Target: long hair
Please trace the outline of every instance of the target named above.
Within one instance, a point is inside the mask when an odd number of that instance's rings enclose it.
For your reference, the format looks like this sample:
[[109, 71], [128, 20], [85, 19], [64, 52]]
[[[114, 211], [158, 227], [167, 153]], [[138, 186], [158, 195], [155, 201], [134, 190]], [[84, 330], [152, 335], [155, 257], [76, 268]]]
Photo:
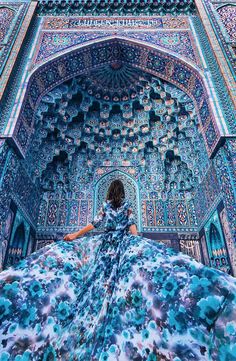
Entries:
[[113, 181], [112, 181], [110, 185], [107, 193], [106, 200], [110, 200], [112, 205], [115, 209], [119, 208], [121, 206], [122, 202], [125, 198], [125, 193], [124, 186], [121, 180], [117, 179]]

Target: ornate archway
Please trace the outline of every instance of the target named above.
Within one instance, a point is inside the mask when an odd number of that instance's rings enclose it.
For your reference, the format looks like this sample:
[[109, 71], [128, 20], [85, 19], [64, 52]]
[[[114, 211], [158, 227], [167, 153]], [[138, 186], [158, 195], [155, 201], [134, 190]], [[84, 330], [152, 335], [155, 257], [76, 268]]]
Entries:
[[127, 174], [119, 170], [114, 170], [102, 176], [97, 182], [95, 187], [94, 198], [94, 216], [100, 208], [106, 196], [110, 184], [114, 179], [119, 179], [123, 182], [125, 190], [126, 197], [128, 198], [134, 213], [135, 220], [139, 230], [141, 231], [141, 225], [140, 218], [141, 220], [140, 211], [140, 203], [139, 190], [137, 182], [133, 178]]
[[189, 231], [196, 231], [197, 222], [192, 199], [193, 192], [204, 175], [208, 164], [208, 158], [200, 130], [200, 125], [193, 101], [185, 92], [173, 85], [126, 63], [114, 62], [96, 68], [84, 74], [77, 76], [54, 88], [43, 96], [35, 114], [35, 135], [26, 154], [27, 167], [34, 180], [38, 181], [44, 192], [38, 224], [46, 229], [48, 227], [85, 225], [93, 214], [94, 203], [91, 195], [99, 176], [116, 169], [132, 176], [139, 185], [141, 197], [140, 205], [142, 209], [142, 225], [148, 233], [161, 229], [165, 232], [169, 229], [184, 231], [187, 227]]
[[114, 38], [110, 40], [103, 40], [92, 45], [81, 47], [69, 53], [55, 59], [39, 67], [30, 77], [21, 110], [15, 127], [8, 130], [8, 136], [12, 135], [14, 141], [23, 155], [25, 154], [33, 132], [35, 119], [35, 111], [43, 96], [53, 88], [58, 85], [77, 75], [84, 74], [99, 67], [119, 62], [120, 63], [129, 65], [170, 82], [185, 92], [192, 99], [197, 112], [208, 154], [211, 155], [219, 141], [221, 133], [220, 124], [216, 123], [209, 100], [209, 98], [202, 75], [198, 70], [186, 62], [153, 47], [141, 44], [137, 42]]

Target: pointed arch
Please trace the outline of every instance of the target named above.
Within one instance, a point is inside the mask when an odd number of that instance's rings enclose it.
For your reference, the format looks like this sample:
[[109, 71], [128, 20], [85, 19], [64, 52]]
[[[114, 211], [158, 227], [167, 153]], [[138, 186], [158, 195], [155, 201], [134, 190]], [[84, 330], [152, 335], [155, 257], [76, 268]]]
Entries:
[[11, 246], [23, 249], [24, 244], [25, 240], [25, 229], [24, 224], [23, 222], [19, 224], [15, 231]]
[[26, 232], [24, 224], [24, 222], [20, 222], [22, 223], [19, 223], [14, 232], [9, 243], [4, 262], [5, 265], [9, 266], [14, 264], [20, 260], [22, 258], [23, 254], [23, 250], [25, 245], [26, 239]]
[[144, 47], [152, 49], [156, 49], [156, 50], [164, 53], [164, 54], [172, 56], [180, 61], [187, 64], [198, 72], [204, 80], [204, 74], [200, 67], [195, 63], [191, 60], [186, 57], [175, 52], [170, 49], [165, 48], [159, 45], [145, 41], [147, 40], [136, 39], [130, 36], [127, 32], [125, 35], [105, 35], [99, 38], [85, 41], [81, 43], [74, 45], [70, 46], [55, 53], [43, 60], [37, 63], [32, 69], [29, 75], [30, 76], [42, 66], [48, 63], [66, 55], [74, 51], [77, 51], [86, 47], [93, 45], [97, 43], [101, 43], [107, 41], [118, 40], [122, 40], [126, 41], [131, 44], [143, 45]]
[[236, 8], [236, 4], [231, 2], [226, 2], [228, 3], [223, 3], [222, 5], [222, 3], [216, 6], [215, 9], [216, 10], [218, 11], [219, 9], [230, 6], [235, 6]]
[[113, 169], [99, 178], [95, 184], [94, 197], [94, 216], [100, 207], [101, 207], [102, 203], [105, 199], [107, 192], [109, 186], [112, 181], [116, 179], [120, 179], [124, 185], [126, 197], [130, 202], [131, 206], [132, 207], [137, 224], [139, 230], [141, 230], [141, 209], [140, 202], [139, 187], [137, 181], [130, 175], [122, 170], [118, 169]]
[[219, 230], [217, 228], [214, 223], [211, 223], [210, 226], [210, 242], [212, 249], [212, 251], [217, 250], [221, 248], [222, 242]]
[[118, 60], [119, 62], [128, 64], [145, 72], [169, 82], [181, 89], [193, 100], [201, 126], [200, 129], [203, 135], [209, 155], [213, 153], [223, 133], [222, 127], [217, 121], [216, 113], [210, 100], [205, 79], [200, 70], [196, 67], [177, 57], [164, 51], [156, 48], [152, 45], [143, 44], [139, 41], [123, 39], [117, 37], [105, 40], [103, 39], [93, 44], [85, 45], [77, 48], [42, 65], [31, 74], [27, 80], [27, 85], [21, 99], [21, 110], [18, 117], [8, 130], [6, 136], [11, 137], [17, 146], [19, 151], [24, 155], [30, 142], [31, 135], [34, 131], [34, 123], [35, 111], [39, 103], [44, 95], [58, 85], [76, 76], [83, 74], [101, 66], [106, 65]]

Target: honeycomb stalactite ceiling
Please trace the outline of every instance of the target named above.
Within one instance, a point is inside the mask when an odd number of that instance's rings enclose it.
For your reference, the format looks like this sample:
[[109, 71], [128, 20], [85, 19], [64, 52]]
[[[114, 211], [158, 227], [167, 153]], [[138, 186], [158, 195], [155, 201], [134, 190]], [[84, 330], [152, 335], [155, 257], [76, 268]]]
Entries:
[[154, 0], [149, 1], [143, 0], [139, 1], [123, 0], [91, 0], [87, 1], [81, 0], [39, 0], [38, 10], [40, 14], [77, 14], [81, 15], [90, 14], [120, 14], [118, 15], [133, 14], [137, 15], [141, 14], [145, 15], [158, 14], [162, 15], [169, 14], [175, 15], [184, 13], [189, 14], [193, 13], [195, 9], [194, 0], [188, 0], [183, 1], [179, 0], [164, 0], [160, 1]]
[[59, 188], [68, 190], [72, 188], [78, 173], [78, 167], [83, 166], [83, 175], [86, 180], [90, 179], [98, 167], [105, 166], [130, 166], [137, 167], [144, 172], [154, 172], [159, 175], [159, 180], [155, 185], [155, 189], [163, 198], [167, 192], [180, 192], [183, 196], [187, 194], [191, 197], [192, 192], [203, 176], [207, 165], [204, 156], [205, 150], [199, 129], [199, 125], [192, 100], [183, 91], [168, 83], [130, 66], [117, 62], [93, 70], [89, 73], [74, 78], [56, 87], [43, 97], [36, 113], [36, 126], [35, 135], [26, 157], [26, 162], [33, 178], [38, 180], [45, 191]]
[[123, 102], [134, 99], [144, 94], [145, 89], [148, 90], [149, 86], [148, 80], [143, 77], [140, 72], [131, 66], [127, 64], [123, 64], [118, 61], [117, 62], [113, 62], [109, 65], [105, 65], [96, 70], [93, 70], [90, 74], [86, 74], [79, 79], [78, 82], [82, 89], [87, 91], [89, 95], [93, 95], [95, 98], [106, 101]]

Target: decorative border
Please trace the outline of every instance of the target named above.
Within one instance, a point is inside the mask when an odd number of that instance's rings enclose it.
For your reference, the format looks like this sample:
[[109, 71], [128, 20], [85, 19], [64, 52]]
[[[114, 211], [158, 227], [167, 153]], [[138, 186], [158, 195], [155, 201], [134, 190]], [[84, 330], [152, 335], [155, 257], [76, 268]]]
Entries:
[[27, 13], [21, 26], [16, 40], [12, 49], [9, 57], [5, 66], [2, 74], [0, 80], [0, 100], [2, 99], [5, 89], [12, 71], [13, 67], [15, 63], [20, 49], [22, 45], [32, 18], [34, 14], [37, 4], [32, 2], [29, 6]]
[[141, 30], [141, 31], [153, 29], [153, 30], [162, 29], [171, 30], [169, 29], [175, 30], [177, 29], [186, 30], [190, 28], [188, 16], [180, 16], [176, 17], [168, 16], [112, 16], [88, 16], [84, 17], [80, 16], [69, 16], [65, 17], [61, 16], [55, 17], [51, 16], [49, 17], [43, 17], [42, 30], [60, 31], [63, 30], [97, 30], [109, 30], [111, 31], [120, 29], [131, 30]]
[[[193, 20], [193, 26], [195, 30], [198, 35], [198, 39], [202, 50], [202, 55], [204, 58], [205, 66], [208, 70], [209, 74], [209, 86], [212, 90], [215, 96], [215, 107], [219, 115], [221, 122], [225, 129], [224, 135], [236, 133], [236, 125], [235, 120], [236, 114], [235, 109], [230, 99], [224, 77], [223, 78], [216, 58], [213, 49], [211, 52], [211, 46], [209, 43], [207, 34], [204, 28], [200, 19], [196, 17]], [[235, 83], [233, 81], [232, 85]]]
[[[162, 31], [164, 30], [146, 32], [138, 31], [136, 32], [132, 30], [128, 31], [101, 31], [99, 30], [95, 32], [78, 31], [54, 32], [41, 32], [37, 44], [32, 63], [32, 68], [41, 64], [48, 60], [50, 60], [56, 55], [60, 56], [62, 52], [81, 44], [85, 45], [94, 40], [101, 40], [113, 36], [118, 36], [130, 40], [142, 41], [148, 45], [153, 44], [158, 47], [168, 50], [174, 55], [178, 56], [179, 55], [188, 62], [192, 62], [201, 68], [201, 64], [198, 52], [194, 44], [194, 40], [191, 32], [182, 30], [180, 31]], [[163, 44], [163, 38], [170, 36], [175, 37], [177, 34], [180, 38], [180, 44], [176, 45], [168, 44]], [[43, 54], [45, 39], [49, 38], [51, 46], [51, 50], [47, 54]], [[62, 43], [64, 38], [64, 44], [53, 45], [52, 40], [53, 37], [59, 37]], [[71, 43], [66, 43], [67, 37], [71, 37]], [[191, 50], [191, 54], [187, 54], [187, 50]], [[184, 46], [187, 41], [186, 47]]]
[[[222, 33], [220, 29], [219, 25], [214, 17], [214, 15], [211, 8], [211, 4], [206, 0], [196, 0], [195, 3], [206, 32], [209, 41], [213, 50], [222, 75], [226, 85], [228, 92], [236, 109], [236, 84], [233, 77], [232, 72], [227, 62], [218, 39], [219, 38], [222, 44], [225, 43]], [[214, 26], [217, 30], [218, 33], [215, 33], [213, 28], [210, 22], [213, 22]], [[226, 51], [224, 44], [223, 49], [226, 52], [228, 57], [232, 60], [229, 56], [229, 51]], [[209, 14], [208, 16], [207, 11]]]

